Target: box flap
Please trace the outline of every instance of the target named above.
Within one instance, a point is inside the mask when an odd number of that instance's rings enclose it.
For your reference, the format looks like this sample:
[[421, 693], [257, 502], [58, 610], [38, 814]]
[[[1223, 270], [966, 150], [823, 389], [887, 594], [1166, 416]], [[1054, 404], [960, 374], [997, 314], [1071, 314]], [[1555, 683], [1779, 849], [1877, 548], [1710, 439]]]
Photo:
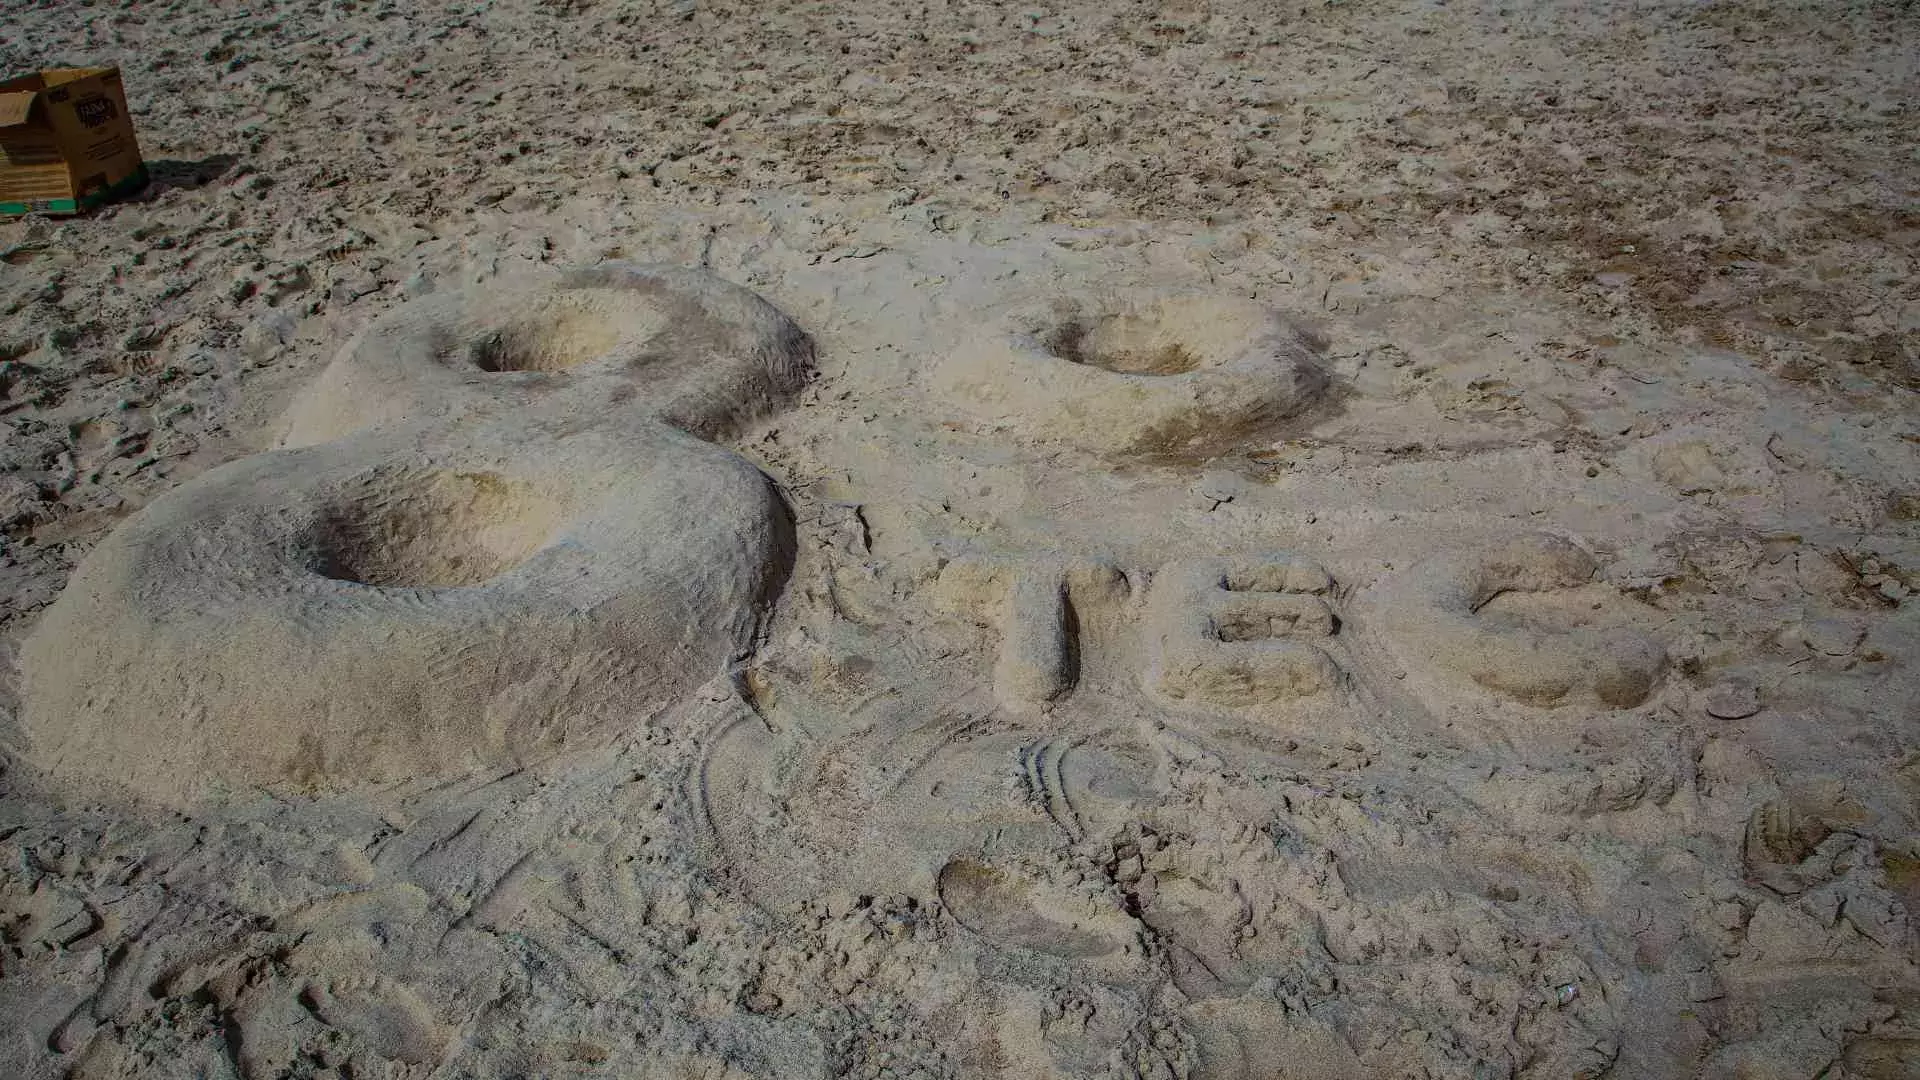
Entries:
[[0, 129], [27, 123], [38, 95], [36, 91], [20, 91], [8, 93], [0, 93]]
[[0, 93], [18, 91], [36, 91], [45, 88], [46, 84], [44, 77], [38, 71], [24, 75], [8, 79], [0, 83]]
[[46, 69], [40, 73], [47, 87], [52, 87], [98, 75], [102, 75], [115, 70], [114, 68], [95, 68]]

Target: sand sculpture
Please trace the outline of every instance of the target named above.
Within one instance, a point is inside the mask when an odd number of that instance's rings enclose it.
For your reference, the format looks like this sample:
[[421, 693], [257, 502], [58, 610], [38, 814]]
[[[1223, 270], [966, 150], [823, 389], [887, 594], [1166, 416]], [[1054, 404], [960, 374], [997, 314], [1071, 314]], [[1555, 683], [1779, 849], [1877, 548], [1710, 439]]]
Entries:
[[1002, 707], [1019, 714], [1038, 710], [1072, 692], [1080, 679], [1080, 623], [1091, 612], [1125, 608], [1131, 597], [1129, 581], [1119, 569], [1101, 560], [1048, 557], [1020, 560], [975, 556], [953, 560], [942, 570], [936, 589], [936, 604], [1000, 632], [1000, 644], [993, 675], [996, 698]]
[[1310, 338], [1270, 308], [1233, 297], [1125, 295], [1094, 300], [1071, 298], [1017, 312], [945, 358], [932, 373], [933, 384], [983, 427], [1034, 440], [1061, 442], [1103, 454], [1147, 454], [1204, 451], [1241, 441], [1249, 430], [1296, 415], [1320, 401], [1328, 383]]
[[535, 281], [509, 281], [416, 301], [389, 313], [348, 345], [295, 402], [283, 422], [283, 445], [310, 445], [382, 423], [404, 420], [453, 419], [475, 411], [498, 412], [545, 400], [592, 415], [623, 407], [654, 416], [702, 437], [714, 437], [741, 421], [764, 412], [800, 385], [812, 362], [811, 344], [799, 328], [759, 296], [700, 270], [652, 264], [605, 264]]
[[[501, 3], [273, 5], [186, 3], [6, 6], [5, 53], [21, 64], [122, 62], [156, 183], [105, 214], [0, 220], [0, 1079], [315, 1077], [929, 1078], [1615, 1080], [1920, 1077], [1920, 353], [1911, 103], [1920, 5], [1542, 3], [1497, 20], [1417, 5], [1030, 5]], [[785, 408], [791, 326], [745, 300], [725, 319], [671, 299], [691, 271], [619, 271], [656, 286], [562, 288], [558, 267], [659, 250], [751, 285], [818, 332], [832, 381]], [[351, 748], [301, 762], [281, 732], [318, 677], [287, 667], [290, 617], [258, 640], [196, 615], [216, 602], [308, 620], [343, 644], [313, 656], [352, 710], [387, 688], [391, 728], [316, 711], [296, 729]], [[1294, 593], [1182, 570], [1194, 558], [1259, 565], [1274, 550], [1323, 565], [1334, 586]], [[749, 531], [688, 540], [653, 468], [700, 474], [696, 503]], [[182, 783], [165, 808], [99, 800], [88, 783], [117, 767]], [[761, 464], [793, 511], [794, 563], [775, 603], [727, 598], [777, 586], [786, 526], [766, 520], [766, 485], [719, 447]], [[1244, 297], [1325, 328], [1330, 341], [1241, 349], [1273, 316], [1204, 295]], [[627, 629], [685, 602], [688, 632], [631, 661]], [[608, 605], [545, 577], [588, 544]], [[237, 506], [231, 528], [159, 500], [190, 483]], [[508, 645], [567, 680], [514, 681], [484, 661]], [[528, 614], [443, 633], [463, 596]], [[242, 446], [285, 436], [301, 450], [210, 475]], [[1542, 528], [1584, 547], [1496, 558], [1512, 538]], [[371, 788], [358, 770], [402, 763], [445, 772]], [[935, 594], [966, 579], [962, 556], [992, 567], [951, 611]], [[144, 596], [161, 574], [131, 559], [184, 559], [183, 584]], [[111, 655], [120, 667], [66, 693], [50, 682]], [[215, 540], [286, 546], [236, 564]], [[541, 654], [512, 627], [572, 635]], [[657, 526], [619, 533], [632, 504]]]
[[1332, 579], [1314, 562], [1283, 555], [1179, 561], [1161, 569], [1149, 597], [1150, 686], [1168, 698], [1228, 706], [1244, 706], [1287, 700], [1330, 689], [1338, 680], [1338, 670], [1329, 656], [1312, 642], [1333, 636], [1338, 622], [1322, 596], [1332, 589]]
[[1611, 587], [1593, 582], [1599, 567], [1592, 555], [1567, 539], [1547, 534], [1528, 534], [1491, 547], [1443, 553], [1383, 583], [1378, 607], [1399, 649], [1416, 661], [1469, 679], [1488, 690], [1529, 705], [1587, 704], [1616, 709], [1633, 707], [1648, 699], [1666, 666], [1666, 649], [1652, 634], [1632, 624], [1639, 613]]
[[[56, 773], [115, 784], [167, 804], [234, 789], [332, 790], [506, 767], [629, 729], [745, 653], [792, 560], [793, 523], [769, 480], [741, 457], [670, 425], [671, 420], [708, 434], [793, 388], [811, 360], [806, 336], [754, 296], [695, 272], [615, 267], [568, 273], [555, 284], [448, 298], [379, 322], [294, 410], [298, 439], [343, 434], [376, 389], [399, 419], [346, 439], [261, 454], [215, 470], [159, 500], [94, 550], [25, 646], [26, 720], [37, 755]], [[605, 353], [591, 363], [647, 376], [618, 393], [607, 375], [575, 387], [491, 374], [433, 369], [429, 343], [482, 341], [529, 362], [576, 349]]]
[[[1146, 989], [1170, 980], [1187, 1002], [1198, 1055], [1212, 1075], [1246, 1075], [1247, 1041], [1297, 1040], [1327, 1076], [1353, 1073], [1340, 1041], [1263, 1014], [1248, 989], [1322, 946], [1278, 930], [1318, 904], [1330, 881], [1228, 875], [1135, 822], [1166, 798], [1185, 735], [1157, 733], [1161, 716], [1223, 713], [1261, 729], [1349, 684], [1334, 578], [1314, 559], [1270, 551], [1181, 558], [1129, 570], [1083, 553], [974, 550], [945, 562], [932, 585], [932, 605], [986, 629], [998, 656], [967, 691], [938, 681], [857, 720], [755, 692], [748, 677], [716, 696], [689, 692], [750, 656], [796, 557], [795, 525], [770, 481], [738, 455], [705, 440], [772, 406], [807, 374], [807, 339], [757, 297], [691, 271], [614, 267], [448, 296], [398, 310], [345, 349], [288, 413], [284, 448], [218, 469], [155, 503], [93, 552], [26, 647], [29, 728], [41, 760], [58, 773], [175, 806], [241, 790], [327, 792], [504, 770], [663, 720], [702, 748], [686, 779], [694, 837], [741, 892], [773, 911], [801, 910], [822, 893], [913, 909], [934, 900], [962, 937], [1015, 970], [1106, 987], [1105, 1020], [1074, 1035], [1031, 1026], [1016, 989], [994, 1021], [996, 1043], [1080, 1074], [1132, 1038]], [[1214, 449], [1312, 403], [1325, 382], [1305, 340], [1270, 313], [1236, 301], [1187, 300], [1065, 305], [997, 357], [1025, 374], [974, 367], [987, 384], [1038, 388], [1003, 417], [1031, 443], [1057, 438], [1099, 453]], [[1535, 535], [1418, 564], [1372, 591], [1390, 647], [1429, 667], [1531, 705], [1634, 706], [1653, 692], [1665, 655], [1583, 549], [1559, 537]], [[309, 990], [317, 1015], [343, 1017], [379, 986]], [[438, 1061], [444, 1041], [428, 1029], [381, 1051], [398, 1061]]]
[[993, 678], [998, 704], [1015, 713], [1040, 709], [1072, 692], [1079, 678], [1080, 624], [1084, 612], [1121, 610], [1142, 660], [1144, 686], [1171, 702], [1231, 708], [1281, 702], [1329, 690], [1339, 682], [1339, 668], [1319, 644], [1337, 633], [1338, 619], [1326, 600], [1334, 581], [1319, 564], [1284, 553], [1176, 560], [1154, 570], [1141, 607], [1134, 611], [1129, 575], [1100, 560], [1046, 557], [1018, 560], [974, 556], [951, 561], [940, 574], [935, 600], [941, 607], [999, 630], [1000, 642]]

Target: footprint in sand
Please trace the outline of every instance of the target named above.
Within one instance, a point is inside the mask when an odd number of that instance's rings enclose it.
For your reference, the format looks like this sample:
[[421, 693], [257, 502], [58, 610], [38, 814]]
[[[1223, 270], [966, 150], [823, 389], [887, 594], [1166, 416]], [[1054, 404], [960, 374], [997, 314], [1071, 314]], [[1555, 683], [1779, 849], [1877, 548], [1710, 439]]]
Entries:
[[1269, 1001], [1244, 998], [1207, 1000], [1189, 1005], [1184, 1014], [1185, 1025], [1194, 1039], [1201, 1063], [1197, 1075], [1205, 1080], [1262, 1080], [1282, 1076], [1292, 1080], [1357, 1080], [1370, 1074], [1344, 1039], [1329, 1025]]
[[1077, 892], [1020, 867], [1002, 868], [967, 856], [950, 860], [939, 873], [937, 883], [940, 900], [957, 921], [997, 947], [1025, 949], [1090, 966], [1117, 978], [1140, 974], [1146, 969], [1146, 948], [1141, 924], [1118, 907], [1094, 895]]
[[360, 1041], [371, 1052], [387, 1060], [417, 1065], [435, 1065], [445, 1059], [453, 1038], [453, 1030], [439, 1023], [429, 1005], [413, 990], [382, 975], [367, 974], [323, 982], [309, 981], [299, 1000], [317, 1020]]

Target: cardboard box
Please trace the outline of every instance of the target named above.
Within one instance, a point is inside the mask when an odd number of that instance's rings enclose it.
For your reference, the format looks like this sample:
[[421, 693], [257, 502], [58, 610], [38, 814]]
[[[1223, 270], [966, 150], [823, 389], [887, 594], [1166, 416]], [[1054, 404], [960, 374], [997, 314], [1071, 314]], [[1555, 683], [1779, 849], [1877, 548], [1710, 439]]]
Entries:
[[0, 82], [0, 216], [30, 213], [77, 213], [141, 189], [148, 182], [117, 68], [52, 69]]

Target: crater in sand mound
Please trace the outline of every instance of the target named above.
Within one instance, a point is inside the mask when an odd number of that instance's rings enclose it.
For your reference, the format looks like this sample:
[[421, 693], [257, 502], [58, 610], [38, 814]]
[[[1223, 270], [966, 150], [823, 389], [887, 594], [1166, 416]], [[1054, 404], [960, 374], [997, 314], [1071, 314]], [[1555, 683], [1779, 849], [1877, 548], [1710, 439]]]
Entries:
[[302, 794], [427, 781], [526, 764], [565, 750], [606, 744], [742, 655], [791, 565], [793, 524], [766, 477], [739, 456], [649, 419], [617, 415], [591, 420], [533, 412], [482, 425], [389, 430], [314, 447], [256, 455], [211, 471], [149, 505], [95, 548], [36, 628], [25, 650], [26, 724], [38, 760], [51, 773], [167, 805], [266, 790]]
[[558, 530], [564, 518], [563, 506], [527, 485], [490, 472], [439, 472], [379, 475], [353, 500], [325, 509], [314, 530], [314, 571], [328, 578], [384, 587], [441, 587], [473, 585], [498, 577], [532, 557]]
[[1176, 375], [1198, 369], [1203, 359], [1181, 339], [1180, 328], [1161, 320], [1123, 314], [1112, 314], [1088, 320], [1067, 320], [1044, 339], [1049, 352], [1070, 362], [1130, 375]]
[[288, 448], [314, 445], [387, 424], [491, 418], [550, 401], [590, 416], [624, 412], [654, 417], [708, 439], [769, 411], [804, 382], [813, 360], [812, 342], [788, 317], [751, 292], [700, 270], [651, 264], [608, 263], [535, 278], [504, 279], [432, 295], [395, 308], [368, 325], [294, 401], [281, 421], [280, 444]]
[[661, 333], [668, 318], [656, 305], [638, 301], [630, 289], [585, 288], [533, 297], [519, 310], [511, 311], [508, 322], [466, 348], [466, 358], [475, 367], [488, 372], [563, 372], [642, 344]]
[[1215, 453], [1234, 445], [1258, 429], [1304, 412], [1323, 401], [1328, 382], [1315, 340], [1276, 311], [1244, 298], [1208, 294], [1164, 295], [1152, 292], [1072, 297], [1014, 310], [943, 358], [934, 367], [928, 384], [943, 396], [942, 409], [958, 408], [994, 430], [1037, 442], [1065, 442], [1108, 454]]

